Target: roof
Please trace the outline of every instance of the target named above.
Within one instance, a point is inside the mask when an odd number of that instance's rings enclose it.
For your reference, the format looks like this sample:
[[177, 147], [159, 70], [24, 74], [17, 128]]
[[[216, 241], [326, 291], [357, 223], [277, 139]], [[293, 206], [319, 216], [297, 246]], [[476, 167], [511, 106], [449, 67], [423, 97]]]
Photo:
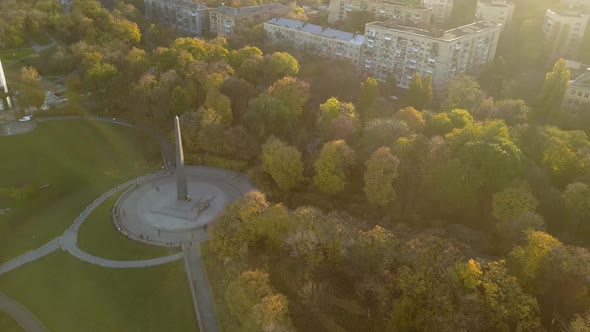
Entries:
[[485, 4], [486, 6], [497, 7], [507, 7], [511, 6], [512, 7], [516, 5], [513, 2], [505, 0], [478, 0], [478, 3], [481, 4]]
[[152, 0], [153, 3], [157, 3], [166, 4], [168, 5], [173, 4], [177, 6], [178, 7], [190, 7], [191, 10], [205, 10], [209, 8], [204, 4], [190, 0]]
[[343, 31], [330, 28], [326, 28], [321, 26], [286, 18], [272, 18], [264, 23], [276, 25], [309, 33], [315, 35], [335, 39], [354, 44], [361, 45], [364, 43], [364, 36], [359, 34], [355, 34], [348, 32]]
[[581, 87], [590, 88], [590, 72], [587, 72], [579, 76], [574, 80], [570, 82], [570, 86], [573, 87]]
[[555, 15], [566, 17], [584, 18], [588, 18], [588, 15], [576, 10], [564, 10], [552, 9], [548, 9], [547, 8], [546, 13], [556, 14]]
[[223, 13], [227, 15], [236, 16], [246, 16], [251, 15], [262, 12], [277, 10], [287, 10], [288, 8], [287, 6], [277, 3], [270, 4], [256, 6], [240, 7], [218, 6], [215, 11]]
[[405, 26], [397, 24], [391, 21], [385, 22], [376, 21], [378, 22], [367, 23], [367, 27], [373, 26], [390, 29], [396, 31], [400, 31], [416, 35], [423, 36], [444, 41], [451, 41], [467, 35], [478, 33], [487, 30], [500, 27], [502, 26], [502, 24], [488, 21], [481, 21], [473, 23], [467, 25], [444, 31], [440, 30], [426, 30], [414, 27]]

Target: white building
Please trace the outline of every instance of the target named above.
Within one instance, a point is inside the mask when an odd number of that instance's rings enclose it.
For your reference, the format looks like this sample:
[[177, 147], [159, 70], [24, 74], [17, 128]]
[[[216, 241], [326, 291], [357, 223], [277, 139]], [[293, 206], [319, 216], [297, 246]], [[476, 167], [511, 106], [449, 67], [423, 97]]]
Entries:
[[207, 31], [209, 24], [209, 10], [204, 4], [193, 2], [189, 0], [144, 0], [146, 16], [149, 22], [167, 26], [197, 36], [201, 36]]
[[12, 103], [10, 98], [8, 94], [8, 87], [3, 68], [1, 61], [0, 62], [0, 111], [6, 110], [12, 107]]
[[561, 110], [567, 113], [574, 114], [583, 109], [587, 111], [590, 107], [590, 72], [586, 72], [577, 77], [576, 79], [571, 81], [565, 93], [562, 103]]
[[499, 23], [506, 25], [511, 22], [515, 6], [515, 3], [505, 0], [479, 0], [477, 4], [476, 11], [476, 19], [481, 20]]
[[561, 10], [547, 9], [545, 15], [543, 31], [548, 42], [549, 50], [552, 58], [569, 58], [576, 59], [579, 52], [580, 45], [583, 39], [586, 28], [588, 23], [589, 15], [576, 10]]
[[337, 21], [346, 20], [349, 14], [353, 12], [366, 11], [374, 14], [377, 19], [387, 21], [392, 20], [402, 24], [407, 23], [411, 23], [422, 26], [427, 25], [431, 23], [432, 9], [419, 5], [405, 3], [376, 0], [331, 0], [329, 6], [329, 11], [328, 22], [333, 23]]
[[210, 31], [215, 34], [221, 36], [231, 36], [235, 33], [247, 30], [253, 26], [273, 18], [284, 16], [289, 12], [289, 7], [278, 3], [273, 3], [264, 5], [241, 7], [230, 7], [222, 5], [214, 9], [210, 12]]
[[453, 4], [453, 0], [423, 0], [423, 5], [428, 8], [432, 8], [433, 12], [432, 13], [435, 23], [440, 24], [444, 24], [450, 17], [452, 12]]
[[482, 21], [445, 31], [436, 28], [430, 31], [411, 27], [397, 25], [390, 22], [378, 22], [368, 23], [365, 28], [365, 46], [361, 56], [363, 61], [362, 65], [363, 69], [377, 79], [383, 81], [387, 80], [392, 74], [400, 87], [408, 88], [412, 77], [416, 74], [432, 76], [433, 87], [440, 92], [446, 90], [450, 81], [457, 75], [475, 73], [481, 70], [494, 59], [502, 24]]

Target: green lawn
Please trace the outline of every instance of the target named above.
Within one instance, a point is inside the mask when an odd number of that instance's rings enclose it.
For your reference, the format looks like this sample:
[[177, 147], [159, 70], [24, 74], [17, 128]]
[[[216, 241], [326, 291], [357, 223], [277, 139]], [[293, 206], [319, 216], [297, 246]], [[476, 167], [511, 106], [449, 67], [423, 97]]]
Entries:
[[51, 331], [68, 332], [90, 331], [97, 332], [126, 331], [124, 332], [171, 331], [178, 332], [199, 330], [198, 329], [183, 260], [156, 267], [135, 269], [108, 269], [82, 262], [67, 253], [57, 252], [4, 275], [0, 279], [0, 291], [23, 304]]
[[10, 50], [6, 50], [0, 51], [0, 60], [8, 62], [18, 60], [25, 57], [29, 56], [35, 53], [35, 51], [31, 48], [24, 48], [26, 49]]
[[158, 142], [131, 128], [96, 121], [68, 120], [62, 121], [40, 123], [35, 130], [27, 134], [8, 137], [0, 137], [0, 154], [2, 158], [0, 165], [0, 190], [5, 193], [14, 188], [20, 188], [26, 185], [36, 188], [47, 185], [46, 189], [38, 189], [35, 197], [25, 200], [17, 200], [4, 197], [0, 198], [0, 209], [11, 208], [11, 212], [0, 217], [0, 263], [35, 248], [60, 235], [92, 201], [111, 188], [130, 179], [157, 169], [161, 163]]
[[148, 259], [172, 254], [178, 251], [177, 249], [172, 249], [161, 247], [146, 245], [126, 238], [120, 233], [114, 229], [112, 222], [111, 211], [112, 207], [117, 199], [124, 190], [123, 191], [106, 200], [105, 202], [95, 209], [82, 225], [79, 231], [78, 240], [78, 244], [81, 249], [96, 256], [117, 260], [137, 260]]
[[25, 330], [21, 327], [19, 323], [6, 313], [2, 311], [0, 311], [0, 331], [5, 332], [24, 332]]
[[228, 285], [232, 278], [223, 267], [222, 263], [217, 260], [210, 251], [208, 241], [200, 243], [201, 255], [202, 255], [211, 291], [213, 297], [216, 316], [221, 331], [230, 332], [240, 330], [240, 324], [230, 313], [225, 301], [225, 293]]

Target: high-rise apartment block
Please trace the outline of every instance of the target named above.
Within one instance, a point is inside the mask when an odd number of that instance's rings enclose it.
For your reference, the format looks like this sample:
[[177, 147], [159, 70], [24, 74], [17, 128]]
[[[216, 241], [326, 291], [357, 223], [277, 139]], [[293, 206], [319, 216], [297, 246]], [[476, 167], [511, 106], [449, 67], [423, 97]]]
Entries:
[[440, 91], [444, 91], [452, 79], [459, 74], [473, 73], [481, 70], [494, 59], [502, 24], [481, 21], [449, 30], [424, 30], [416, 28], [397, 25], [390, 22], [375, 22], [367, 24], [365, 30], [365, 46], [362, 57], [364, 70], [377, 79], [384, 80], [393, 75], [400, 87], [408, 88], [412, 77], [416, 74], [432, 76], [433, 86]]
[[401, 24], [408, 23], [424, 26], [430, 24], [431, 21], [432, 9], [423, 6], [404, 3], [374, 0], [330, 0], [328, 22], [333, 23], [337, 21], [346, 20], [350, 13], [360, 11], [365, 11], [373, 13], [378, 19], [387, 21], [392, 20]]
[[264, 26], [268, 39], [272, 42], [285, 42], [308, 54], [315, 54], [333, 58], [337, 58], [346, 59], [356, 66], [358, 66], [360, 59], [362, 46], [364, 42], [364, 36], [311, 24], [286, 18], [276, 18], [265, 22]]
[[514, 12], [515, 4], [512, 2], [504, 0], [479, 0], [477, 4], [476, 11], [476, 19], [481, 20], [499, 23], [506, 25], [511, 21]]
[[425, 30], [418, 28], [399, 25], [394, 22], [374, 22], [366, 24], [364, 36], [281, 18], [267, 21], [264, 26], [268, 39], [273, 42], [284, 41], [305, 52], [320, 54], [328, 57], [347, 59], [360, 70], [381, 81], [386, 81], [393, 77], [401, 88], [408, 88], [412, 77], [416, 74], [432, 76], [433, 88], [442, 93], [454, 77], [461, 74], [475, 73], [483, 69], [494, 59], [502, 24], [482, 21], [445, 31], [440, 29]]
[[193, 2], [189, 0], [144, 0], [146, 16], [149, 22], [155, 23], [182, 31], [196, 36], [200, 36], [204, 34], [208, 28], [209, 10], [204, 4]]
[[548, 42], [549, 49], [553, 58], [566, 57], [564, 58], [576, 59], [579, 52], [579, 49], [588, 23], [589, 15], [576, 10], [561, 10], [547, 9], [545, 15], [543, 31]]
[[244, 7], [236, 7], [220, 6], [210, 12], [210, 29], [212, 33], [222, 36], [230, 36], [234, 33], [244, 29], [266, 21], [272, 18], [284, 16], [288, 13], [288, 7], [278, 3], [273, 3], [264, 5]]
[[576, 78], [575, 80], [571, 81], [565, 93], [562, 104], [562, 110], [570, 114], [575, 113], [584, 108], [587, 110], [590, 108], [590, 72], [586, 72]]
[[432, 8], [433, 12], [433, 18], [434, 22], [438, 24], [442, 24], [446, 22], [450, 17], [452, 12], [453, 6], [453, 0], [423, 0], [423, 5], [428, 8]]

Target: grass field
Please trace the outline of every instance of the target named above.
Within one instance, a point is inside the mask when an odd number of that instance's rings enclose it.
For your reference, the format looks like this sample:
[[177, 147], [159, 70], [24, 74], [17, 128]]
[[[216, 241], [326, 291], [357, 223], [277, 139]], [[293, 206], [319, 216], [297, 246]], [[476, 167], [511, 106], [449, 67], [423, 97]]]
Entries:
[[135, 269], [107, 269], [80, 261], [66, 253], [57, 252], [4, 275], [0, 279], [0, 291], [23, 304], [51, 331], [68, 332], [90, 331], [97, 332], [126, 331], [124, 332], [171, 331], [178, 332], [198, 330], [186, 274], [182, 260], [155, 267]]
[[0, 59], [4, 62], [14, 61], [31, 55], [35, 53], [35, 51], [31, 48], [24, 48], [26, 49], [10, 50], [6, 50], [0, 51]]
[[123, 191], [108, 199], [93, 211], [80, 228], [78, 238], [78, 244], [81, 249], [96, 256], [106, 258], [117, 260], [137, 260], [148, 259], [172, 254], [178, 251], [177, 249], [172, 249], [161, 247], [146, 245], [126, 238], [113, 228], [111, 213], [112, 206]]
[[5, 332], [22, 332], [26, 331], [19, 325], [19, 323], [6, 313], [2, 311], [0, 311], [0, 331]]
[[201, 255], [202, 255], [210, 287], [214, 302], [215, 311], [219, 326], [221, 331], [225, 332], [240, 331], [240, 324], [230, 313], [225, 301], [225, 293], [228, 285], [232, 277], [222, 265], [214, 256], [210, 251], [208, 241], [200, 243]]
[[[4, 194], [0, 201], [0, 209], [11, 208], [11, 212], [0, 216], [0, 263], [35, 248], [60, 235], [92, 201], [114, 186], [134, 177], [153, 171], [161, 164], [158, 143], [153, 139], [146, 137], [134, 129], [96, 121], [68, 120], [62, 121], [40, 123], [34, 131], [21, 135], [9, 137], [0, 137], [0, 154], [3, 160], [0, 164], [0, 191]], [[11, 191], [17, 193], [27, 186], [35, 189], [34, 197], [27, 199], [16, 199], [6, 198]]]

